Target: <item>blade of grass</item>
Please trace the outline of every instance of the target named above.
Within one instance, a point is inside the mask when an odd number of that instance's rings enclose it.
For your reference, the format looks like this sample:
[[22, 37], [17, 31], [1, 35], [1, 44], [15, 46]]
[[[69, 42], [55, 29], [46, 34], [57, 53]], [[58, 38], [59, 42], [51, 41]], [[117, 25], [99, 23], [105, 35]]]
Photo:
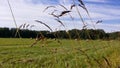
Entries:
[[16, 21], [12, 8], [10, 3], [9, 0], [7, 0], [10, 10], [14, 23], [17, 29], [15, 34], [15, 38], [16, 37], [18, 33], [19, 38], [21, 38], [18, 27]]
[[53, 31], [49, 26], [41, 21], [37, 20], [35, 20], [35, 21], [44, 25], [52, 31]]

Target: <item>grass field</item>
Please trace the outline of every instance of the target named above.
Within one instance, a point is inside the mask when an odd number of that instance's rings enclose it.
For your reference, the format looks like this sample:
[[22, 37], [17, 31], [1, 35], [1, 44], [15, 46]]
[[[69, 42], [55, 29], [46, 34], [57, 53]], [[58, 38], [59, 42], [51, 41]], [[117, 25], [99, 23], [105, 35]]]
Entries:
[[105, 41], [101, 40], [79, 40], [81, 41], [73, 40], [61, 40], [61, 44], [56, 41], [52, 39], [50, 39], [44, 42], [47, 44], [42, 44], [42, 42], [40, 42], [34, 46], [32, 47], [29, 46], [36, 40], [32, 39], [28, 39], [6, 38], [0, 38], [0, 68], [120, 68], [120, 41], [116, 40]]

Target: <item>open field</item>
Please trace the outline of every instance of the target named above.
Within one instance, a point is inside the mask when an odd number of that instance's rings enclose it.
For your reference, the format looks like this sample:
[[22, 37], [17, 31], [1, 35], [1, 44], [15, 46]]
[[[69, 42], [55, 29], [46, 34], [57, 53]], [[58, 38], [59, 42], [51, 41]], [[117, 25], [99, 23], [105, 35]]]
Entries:
[[52, 39], [50, 39], [44, 42], [47, 44], [42, 44], [42, 42], [40, 42], [34, 46], [32, 47], [29, 46], [36, 40], [31, 39], [27, 39], [7, 38], [0, 38], [0, 68], [120, 68], [120, 41], [116, 40], [105, 41], [101, 40], [79, 40], [81, 41], [73, 40], [60, 40], [61, 42], [61, 44], [56, 41]]

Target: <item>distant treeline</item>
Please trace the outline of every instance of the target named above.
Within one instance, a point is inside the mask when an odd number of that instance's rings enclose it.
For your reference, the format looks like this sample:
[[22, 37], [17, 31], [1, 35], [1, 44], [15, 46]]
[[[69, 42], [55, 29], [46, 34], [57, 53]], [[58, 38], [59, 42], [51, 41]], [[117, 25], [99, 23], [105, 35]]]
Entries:
[[[23, 38], [34, 38], [38, 37], [42, 35], [47, 38], [53, 38], [66, 39], [70, 39], [68, 38], [75, 39], [94, 39], [92, 40], [99, 39], [120, 39], [120, 32], [116, 32], [106, 33], [104, 30], [100, 29], [95, 30], [93, 29], [81, 29], [83, 30], [73, 29], [68, 31], [62, 30], [57, 31], [53, 32], [47, 31], [36, 31], [24, 29], [20, 29], [19, 32], [20, 36]], [[17, 34], [15, 37], [16, 31], [18, 29], [14, 28], [10, 28], [12, 29], [6, 28], [0, 28], [0, 37], [3, 38], [18, 38], [19, 36], [17, 32]]]

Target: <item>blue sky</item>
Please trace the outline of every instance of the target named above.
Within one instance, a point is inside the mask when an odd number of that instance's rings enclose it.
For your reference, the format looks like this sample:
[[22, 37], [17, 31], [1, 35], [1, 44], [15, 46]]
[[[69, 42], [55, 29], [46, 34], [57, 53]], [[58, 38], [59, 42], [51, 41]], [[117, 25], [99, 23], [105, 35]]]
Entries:
[[[99, 1], [98, 3], [97, 0], [95, 1], [96, 0], [92, 1], [87, 1], [87, 0], [84, 2], [94, 4], [98, 4], [102, 5], [100, 4], [105, 5], [111, 5], [120, 6], [120, 4], [119, 0], [101, 0], [102, 2]], [[105, 3], [105, 1], [106, 1], [106, 2]]]
[[[68, 8], [70, 8], [70, 6], [72, 3], [73, 5], [72, 0], [9, 0], [12, 7], [13, 12], [18, 26], [20, 26], [22, 24], [27, 23], [25, 24], [35, 25], [35, 27], [28, 29], [39, 30], [49, 30], [48, 28], [41, 24], [39, 24], [33, 20], [40, 20], [44, 22], [50, 26], [53, 30], [58, 29], [65, 29], [61, 26], [62, 27], [58, 27], [61, 25], [58, 23], [53, 19], [56, 19], [48, 14], [54, 10], [54, 8], [49, 9], [44, 12], [42, 11], [48, 6], [53, 5], [57, 7], [55, 9], [63, 11], [64, 9], [58, 5], [61, 4]], [[83, 0], [86, 6], [89, 11], [91, 17], [93, 21], [93, 23], [96, 27], [98, 29], [103, 29], [107, 32], [118, 31], [120, 31], [120, 0]], [[12, 28], [16, 26], [15, 25], [12, 18], [7, 1], [5, 0], [0, 0], [0, 27], [8, 27]], [[82, 24], [81, 20], [80, 20], [75, 8], [74, 8], [71, 13], [71, 14], [74, 18], [74, 20], [71, 20], [69, 16], [70, 15], [66, 15], [61, 18], [61, 19], [64, 23], [66, 25], [66, 29], [74, 29], [72, 28], [82, 29], [83, 24]], [[85, 11], [79, 7], [79, 10], [81, 14], [85, 20], [85, 24], [86, 22], [88, 26], [88, 28], [93, 28], [93, 25], [92, 25], [90, 20]], [[103, 22], [96, 25], [95, 22], [99, 20], [102, 20]], [[76, 3], [78, 3], [77, 0], [76, 1]]]
[[53, 4], [58, 4], [59, 2], [59, 0], [27, 0], [30, 2], [34, 4], [42, 4], [40, 3], [45, 4], [50, 4], [48, 5]]

